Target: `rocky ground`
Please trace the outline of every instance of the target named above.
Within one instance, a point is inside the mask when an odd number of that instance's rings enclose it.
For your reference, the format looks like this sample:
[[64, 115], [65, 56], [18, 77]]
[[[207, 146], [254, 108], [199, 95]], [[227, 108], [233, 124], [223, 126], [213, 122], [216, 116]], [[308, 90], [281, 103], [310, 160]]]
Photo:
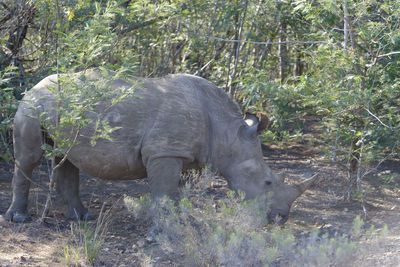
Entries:
[[[272, 146], [264, 147], [265, 159], [276, 172], [286, 177], [288, 182], [297, 182], [318, 172], [321, 178], [320, 183], [300, 197], [293, 205], [290, 219], [286, 224], [300, 232], [307, 232], [314, 228], [321, 228], [330, 231], [346, 232], [351, 228], [352, 222], [357, 215], [364, 216], [360, 203], [344, 201], [343, 196], [346, 190], [345, 181], [346, 174], [341, 171], [340, 167], [322, 158], [319, 152], [306, 146], [295, 144], [284, 149]], [[33, 220], [25, 224], [17, 224], [6, 222], [0, 216], [0, 266], [66, 266], [65, 258], [66, 248], [71, 237], [71, 223], [62, 216], [62, 204], [56, 201], [45, 224], [36, 223], [46, 197], [47, 166], [44, 162], [34, 173], [33, 181], [35, 182], [30, 191], [30, 210]], [[82, 175], [81, 196], [85, 204], [94, 215], [98, 216], [103, 202], [106, 210], [111, 209], [111, 218], [105, 240], [95, 266], [137, 266], [145, 262], [139, 250], [152, 245], [145, 242], [145, 237], [149, 226], [135, 221], [122, 202], [123, 195], [137, 197], [149, 191], [146, 179], [135, 181], [105, 181]], [[376, 186], [376, 179], [371, 178], [364, 181], [364, 186], [367, 193], [368, 224], [380, 229], [385, 223], [389, 229], [389, 234], [380, 249], [364, 257], [362, 266], [400, 266], [400, 181], [395, 181], [388, 185]], [[0, 214], [4, 214], [11, 201], [11, 167], [0, 160]], [[394, 173], [400, 173], [400, 162], [390, 161], [381, 166], [381, 170], [390, 170]], [[168, 266], [176, 266], [174, 262], [162, 261], [162, 257], [154, 257], [155, 265]], [[78, 260], [75, 261], [82, 265], [87, 264]]]

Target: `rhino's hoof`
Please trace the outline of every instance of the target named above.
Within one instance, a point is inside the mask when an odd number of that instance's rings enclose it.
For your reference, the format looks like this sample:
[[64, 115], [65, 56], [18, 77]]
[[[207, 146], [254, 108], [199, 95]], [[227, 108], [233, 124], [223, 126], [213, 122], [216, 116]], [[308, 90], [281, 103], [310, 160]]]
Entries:
[[28, 212], [9, 211], [8, 211], [5, 215], [5, 219], [9, 221], [11, 221], [17, 223], [22, 223], [31, 221], [31, 219], [28, 213]]

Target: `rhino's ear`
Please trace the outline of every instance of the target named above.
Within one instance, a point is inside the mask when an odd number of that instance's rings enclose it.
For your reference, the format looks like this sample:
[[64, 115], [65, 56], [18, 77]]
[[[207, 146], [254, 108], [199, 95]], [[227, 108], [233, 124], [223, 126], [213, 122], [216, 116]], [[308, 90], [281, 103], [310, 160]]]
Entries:
[[243, 138], [250, 140], [254, 140], [257, 136], [259, 134], [265, 130], [268, 126], [269, 124], [269, 120], [267, 116], [262, 113], [253, 114], [251, 113], [246, 113], [244, 119], [247, 125], [243, 125], [239, 130], [239, 135]]
[[246, 113], [244, 119], [246, 123], [249, 127], [256, 127], [256, 131], [258, 135], [259, 134], [268, 128], [270, 122], [269, 118], [263, 113], [259, 112], [255, 114], [250, 113]]

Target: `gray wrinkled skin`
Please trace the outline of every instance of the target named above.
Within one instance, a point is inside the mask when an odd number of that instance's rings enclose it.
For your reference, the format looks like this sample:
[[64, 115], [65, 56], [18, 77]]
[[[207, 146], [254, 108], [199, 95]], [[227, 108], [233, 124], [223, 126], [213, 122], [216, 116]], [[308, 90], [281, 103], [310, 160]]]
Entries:
[[[81, 130], [77, 145], [71, 149], [66, 162], [56, 171], [56, 188], [67, 204], [66, 216], [70, 218], [90, 218], [90, 214], [82, 204], [79, 195], [79, 170], [103, 179], [137, 179], [149, 177], [151, 192], [155, 197], [166, 195], [174, 196], [178, 191], [178, 183], [182, 171], [191, 168], [201, 168], [208, 165], [225, 177], [232, 189], [244, 191], [249, 199], [269, 192], [273, 192], [270, 204], [270, 218], [281, 215], [286, 220], [292, 203], [301, 193], [301, 187], [287, 185], [272, 172], [263, 159], [260, 142], [257, 136], [257, 121], [250, 126], [244, 120], [237, 105], [220, 89], [203, 78], [184, 74], [176, 74], [161, 78], [130, 80], [132, 81], [114, 80], [111, 86], [118, 88], [124, 87], [128, 88], [135, 84], [139, 87], [134, 93], [134, 97], [130, 96], [106, 111], [100, 107], [99, 112], [102, 118], [108, 120], [111, 127], [121, 127], [111, 134], [113, 141], [99, 139], [94, 147], [90, 143], [90, 136], [94, 133], [91, 126]], [[57, 82], [57, 75], [51, 75], [40, 82], [27, 93], [19, 107], [14, 120], [14, 134], [15, 168], [12, 185], [13, 195], [12, 202], [6, 214], [6, 219], [17, 222], [25, 222], [29, 217], [27, 207], [30, 182], [26, 177], [31, 177], [33, 169], [38, 164], [43, 153], [41, 146], [44, 138], [40, 123], [36, 118], [40, 112], [47, 111], [50, 116], [54, 116], [49, 88]], [[96, 71], [90, 71], [87, 75], [96, 81], [100, 74]]]

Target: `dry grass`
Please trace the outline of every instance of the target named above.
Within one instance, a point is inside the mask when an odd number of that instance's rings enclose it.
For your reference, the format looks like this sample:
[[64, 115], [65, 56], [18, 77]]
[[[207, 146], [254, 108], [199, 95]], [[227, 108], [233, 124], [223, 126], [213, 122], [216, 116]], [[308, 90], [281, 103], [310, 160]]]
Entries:
[[95, 264], [97, 257], [104, 242], [111, 219], [109, 215], [109, 211], [103, 212], [104, 208], [104, 204], [97, 219], [93, 224], [85, 221], [79, 221], [71, 223], [70, 238], [69, 240], [63, 249], [62, 260], [65, 264], [78, 266], [87, 264], [91, 265]]
[[[353, 221], [353, 229], [346, 234], [324, 232], [318, 229], [298, 235], [290, 228], [267, 225], [267, 219], [263, 200], [258, 199], [250, 201], [244, 200], [243, 194], [239, 194], [229, 191], [222, 196], [210, 193], [210, 181], [214, 179], [213, 174], [206, 170], [201, 173], [192, 173], [187, 177], [188, 183], [183, 187], [182, 197], [178, 203], [166, 197], [154, 202], [148, 195], [138, 199], [125, 197], [125, 203], [134, 216], [139, 220], [143, 220], [153, 223], [149, 233], [163, 253], [175, 264], [189, 266], [352, 266], [355, 262], [380, 249], [387, 232], [387, 227], [379, 233], [373, 228], [365, 229], [363, 221], [358, 217]], [[147, 262], [153, 256], [150, 250], [144, 253]]]

